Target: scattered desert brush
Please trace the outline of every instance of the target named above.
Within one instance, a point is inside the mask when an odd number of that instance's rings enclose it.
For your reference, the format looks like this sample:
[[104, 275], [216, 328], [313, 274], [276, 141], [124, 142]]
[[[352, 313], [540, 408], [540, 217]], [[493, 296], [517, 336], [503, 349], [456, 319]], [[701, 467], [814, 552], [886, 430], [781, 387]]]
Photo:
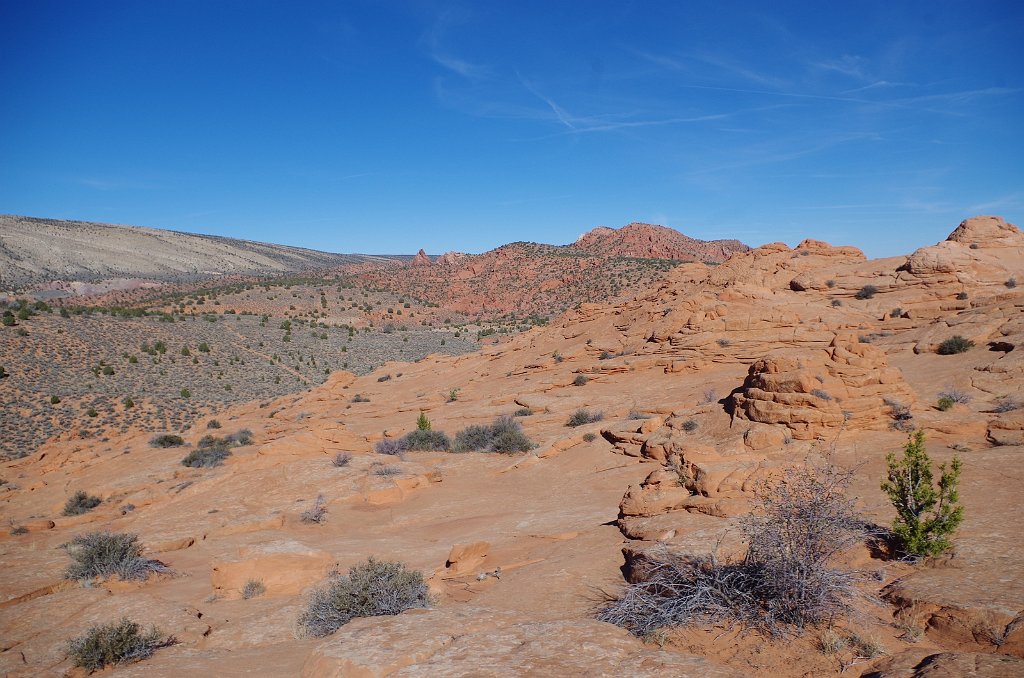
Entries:
[[68, 642], [68, 653], [75, 666], [84, 668], [89, 671], [98, 671], [109, 665], [118, 665], [131, 663], [150, 658], [156, 649], [174, 644], [175, 640], [171, 637], [164, 637], [154, 626], [148, 632], [143, 632], [140, 625], [123, 617], [119, 622], [91, 627], [85, 634]]
[[87, 580], [97, 577], [108, 577], [116, 575], [125, 580], [139, 580], [147, 578], [151, 572], [166, 572], [170, 570], [161, 562], [143, 557], [143, 547], [138, 541], [137, 535], [128, 533], [96, 532], [77, 536], [63, 546], [74, 562], [65, 570], [65, 579]]
[[408, 609], [429, 607], [431, 601], [425, 580], [421, 572], [407, 569], [405, 565], [397, 562], [381, 561], [371, 558], [366, 561], [352, 566], [346, 575], [335, 575], [313, 592], [305, 609], [299, 616], [298, 625], [302, 635], [320, 637], [328, 635], [355, 618], [398, 614]]

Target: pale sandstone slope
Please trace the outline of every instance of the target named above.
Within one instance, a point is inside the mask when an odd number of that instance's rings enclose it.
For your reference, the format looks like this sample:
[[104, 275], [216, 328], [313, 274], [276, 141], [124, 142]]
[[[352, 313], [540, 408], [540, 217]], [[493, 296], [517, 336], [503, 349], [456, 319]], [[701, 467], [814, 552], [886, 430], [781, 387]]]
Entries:
[[[1024, 506], [1016, 470], [1021, 452], [1021, 412], [993, 412], [996, 397], [1021, 394], [1022, 291], [1004, 284], [1024, 263], [1024, 236], [1016, 229], [985, 218], [967, 221], [938, 250], [970, 258], [952, 274], [908, 264], [915, 257], [868, 261], [859, 251], [807, 240], [794, 250], [777, 243], [734, 256], [721, 266], [685, 265], [636, 301], [617, 306], [586, 305], [556, 323], [472, 355], [386, 365], [365, 378], [339, 374], [306, 394], [232, 409], [220, 416], [227, 432], [250, 427], [257, 443], [237, 450], [222, 468], [194, 470], [179, 465], [184, 449], [152, 450], [146, 434], [53, 442], [35, 457], [4, 464], [0, 501], [4, 517], [29, 527], [28, 535], [1, 537], [0, 669], [12, 675], [55, 675], [68, 669], [63, 642], [89, 625], [127, 615], [176, 635], [181, 642], [115, 675], [412, 675], [831, 675], [842, 667], [817, 650], [813, 633], [766, 645], [762, 639], [717, 631], [667, 634], [664, 649], [591, 619], [603, 591], [614, 592], [652, 549], [708, 550], [735, 547], [735, 518], [749, 509], [752, 484], [810, 456], [830, 454], [836, 463], [858, 467], [856, 490], [867, 516], [886, 524], [892, 516], [878, 487], [886, 453], [903, 445], [905, 433], [890, 430], [892, 397], [907, 402], [937, 461], [949, 460], [952, 444], [967, 446], [962, 497], [968, 513], [953, 558], [931, 569], [881, 560], [866, 550], [853, 556], [856, 566], [875, 573], [888, 606], [865, 608], [859, 624], [881, 639], [894, 657], [859, 663], [845, 675], [877, 669], [884, 675], [956, 675], [967, 666], [984, 675], [1019, 675], [1024, 655], [1024, 591], [1018, 579]], [[344, 568], [371, 555], [401, 560], [429, 574], [439, 604], [432, 610], [353, 622], [323, 640], [295, 639], [293, 627], [307, 589], [334, 567]], [[107, 582], [88, 589], [59, 583], [68, 557], [57, 546], [76, 534], [100, 528], [138, 532], [154, 554], [179, 573], [140, 584]], [[526, 455], [412, 453], [404, 461], [371, 453], [374, 440], [413, 429], [419, 411], [448, 433], [521, 407], [536, 412], [520, 421], [539, 448]], [[913, 605], [927, 631], [919, 644], [905, 643], [891, 624], [894, 609]], [[59, 517], [64, 500], [77, 488], [100, 494], [105, 504], [82, 517]], [[978, 346], [963, 355], [938, 356], [928, 348], [955, 332], [973, 338]], [[964, 389], [974, 400], [945, 413], [934, 408], [937, 392], [948, 385]], [[297, 517], [320, 492], [330, 501], [325, 525], [304, 525]], [[573, 429], [564, 423], [580, 407], [604, 411], [604, 421]], [[249, 577], [264, 579], [267, 595], [241, 601], [240, 588]], [[355, 454], [349, 467], [334, 468], [329, 459], [340, 450]], [[375, 462], [401, 467], [401, 477], [376, 476]], [[995, 223], [1002, 240], [970, 248]], [[866, 283], [880, 288], [871, 299], [854, 299]], [[206, 432], [198, 421], [186, 437], [193, 444]], [[501, 566], [501, 579], [477, 576]]]

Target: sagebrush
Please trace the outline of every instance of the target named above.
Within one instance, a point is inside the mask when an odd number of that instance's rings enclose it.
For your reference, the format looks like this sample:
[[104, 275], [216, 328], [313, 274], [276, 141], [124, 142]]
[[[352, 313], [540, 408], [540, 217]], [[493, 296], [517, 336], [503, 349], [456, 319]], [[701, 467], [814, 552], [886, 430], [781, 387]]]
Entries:
[[520, 424], [511, 417], [507, 416], [498, 416], [491, 425], [472, 425], [457, 433], [454, 440], [453, 452], [483, 451], [510, 454], [528, 451], [534, 447], [533, 442], [525, 435]]
[[67, 500], [62, 512], [63, 516], [74, 516], [84, 514], [102, 503], [102, 498], [89, 495], [84, 491], [79, 490]]
[[150, 657], [156, 649], [170, 645], [175, 642], [173, 638], [166, 638], [153, 626], [148, 632], [143, 632], [140, 625], [123, 617], [119, 622], [91, 627], [85, 634], [68, 642], [68, 653], [75, 666], [84, 668], [90, 671], [102, 670], [106, 666], [133, 663]]
[[429, 607], [431, 601], [426, 582], [421, 572], [408, 569], [403, 563], [376, 560], [372, 557], [366, 561], [352, 566], [346, 575], [335, 575], [313, 592], [304, 611], [299, 616], [298, 625], [302, 635], [320, 637], [328, 635], [355, 618], [398, 614], [408, 609]]
[[165, 572], [169, 570], [162, 562], [145, 558], [142, 554], [144, 549], [134, 533], [95, 532], [75, 537], [63, 547], [74, 562], [65, 571], [65, 578], [82, 580], [117, 575], [123, 580], [144, 579], [152, 572]]

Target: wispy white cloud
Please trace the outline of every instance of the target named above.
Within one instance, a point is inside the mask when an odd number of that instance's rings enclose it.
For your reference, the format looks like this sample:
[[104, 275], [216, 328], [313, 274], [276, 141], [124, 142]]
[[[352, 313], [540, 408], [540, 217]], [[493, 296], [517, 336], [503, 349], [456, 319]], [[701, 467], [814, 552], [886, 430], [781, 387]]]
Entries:
[[690, 84], [680, 84], [681, 88], [729, 92], [765, 96], [812, 100], [829, 101], [887, 108], [915, 110], [963, 117], [966, 113], [941, 107], [965, 103], [981, 97], [992, 96], [1002, 96], [1021, 92], [1017, 88], [995, 87], [889, 99], [874, 99], [790, 91], [777, 91]]
[[771, 74], [762, 73], [726, 57], [708, 52], [669, 56], [640, 51], [638, 55], [650, 62], [678, 72], [682, 72], [692, 75], [699, 75], [690, 64], [701, 64], [712, 67], [720, 73], [725, 73], [762, 86], [775, 88], [786, 87], [791, 84], [787, 79]]
[[1004, 196], [987, 201], [974, 204], [964, 208], [967, 213], [975, 213], [987, 212], [1010, 209], [1019, 210], [1024, 208], [1024, 193], [1019, 192], [1015, 192]]
[[742, 111], [734, 111], [688, 116], [672, 116], [659, 118], [635, 119], [632, 115], [618, 114], [609, 114], [586, 116], [573, 115], [564, 107], [543, 93], [517, 73], [524, 88], [547, 105], [556, 121], [566, 127], [569, 134], [582, 134], [692, 123], [706, 122], [725, 119]]
[[454, 56], [444, 44], [448, 33], [455, 26], [466, 22], [466, 17], [457, 13], [452, 7], [438, 15], [433, 23], [420, 39], [430, 59], [449, 71], [469, 80], [481, 80], [491, 77], [491, 69], [485, 65], [473, 63], [465, 59]]
[[855, 79], [863, 81], [871, 81], [876, 79], [867, 73], [868, 64], [868, 60], [863, 57], [855, 55], [845, 54], [839, 57], [818, 62], [812, 65], [817, 69], [821, 70], [834, 72]]
[[903, 87], [912, 86], [908, 83], [891, 82], [884, 80], [878, 80], [866, 85], [842, 91], [841, 94], [851, 94], [859, 92], [863, 92], [872, 90], [899, 87]]

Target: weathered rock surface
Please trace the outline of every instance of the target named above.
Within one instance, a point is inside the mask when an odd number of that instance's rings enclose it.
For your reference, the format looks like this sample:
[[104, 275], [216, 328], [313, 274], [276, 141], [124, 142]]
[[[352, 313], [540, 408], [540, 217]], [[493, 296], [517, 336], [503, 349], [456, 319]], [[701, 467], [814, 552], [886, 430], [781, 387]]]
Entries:
[[460, 609], [413, 611], [396, 617], [355, 620], [318, 645], [304, 665], [301, 675], [310, 677], [419, 676], [616, 676], [736, 676], [740, 674], [697, 657], [664, 652], [638, 643], [621, 629], [591, 620], [541, 621], [469, 607]]
[[914, 395], [905, 382], [899, 369], [890, 367], [884, 351], [872, 345], [857, 342], [855, 338], [837, 336], [826, 351], [811, 352], [799, 357], [780, 356], [761, 359], [752, 364], [741, 391], [732, 396], [737, 418], [768, 424], [786, 425], [795, 439], [810, 439], [841, 428], [887, 429], [892, 422], [892, 408], [886, 401], [898, 401], [908, 406], [913, 404]]

